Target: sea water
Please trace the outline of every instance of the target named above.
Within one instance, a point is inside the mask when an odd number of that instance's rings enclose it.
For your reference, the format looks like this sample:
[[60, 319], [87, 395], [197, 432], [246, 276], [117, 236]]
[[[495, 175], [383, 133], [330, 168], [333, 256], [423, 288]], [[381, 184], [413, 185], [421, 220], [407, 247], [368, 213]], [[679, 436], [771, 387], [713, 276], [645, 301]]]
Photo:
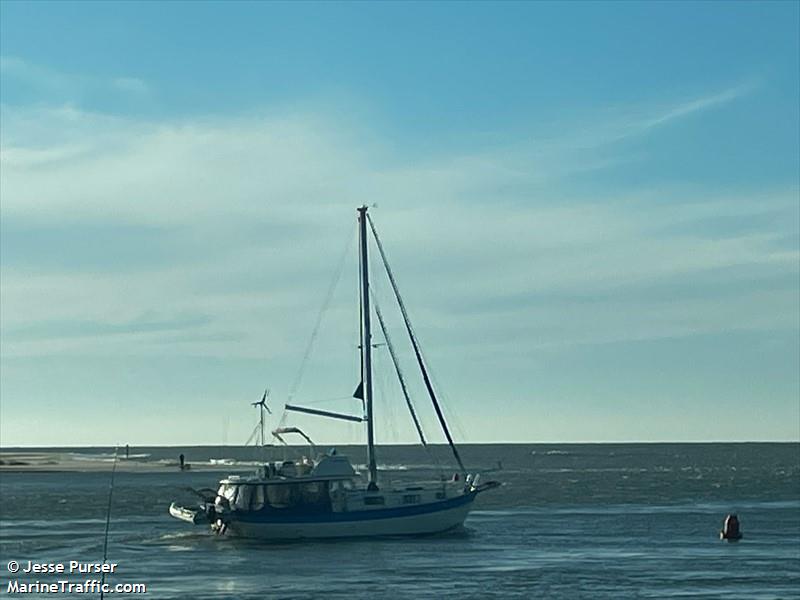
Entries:
[[[106, 578], [107, 583], [145, 583], [147, 594], [116, 597], [175, 598], [680, 598], [800, 598], [800, 444], [716, 444], [467, 445], [461, 448], [465, 464], [485, 480], [496, 479], [505, 485], [479, 496], [464, 529], [427, 537], [271, 543], [216, 537], [205, 529], [172, 519], [166, 511], [173, 499], [189, 505], [196, 500], [188, 488], [213, 487], [226, 471], [243, 473], [257, 459], [252, 448], [134, 448], [138, 460], [153, 464], [152, 472], [116, 472], [108, 544], [108, 560], [118, 565]], [[2, 472], [0, 482], [0, 596], [6, 595], [9, 582], [86, 581], [87, 575], [8, 573], [8, 561], [60, 564], [101, 561], [110, 476], [108, 472], [49, 473]], [[383, 485], [435, 479], [453, 474], [446, 464], [446, 446], [428, 453], [418, 447], [378, 447]], [[718, 535], [724, 516], [731, 511], [739, 514], [744, 538], [738, 543], [721, 542]], [[69, 450], [86, 458], [110, 458], [109, 449]], [[173, 466], [181, 452], [196, 468], [182, 473]], [[339, 448], [356, 463], [363, 462], [362, 448]], [[203, 470], [222, 457], [229, 462], [218, 471]], [[30, 593], [25, 597], [57, 597], [64, 594]]]

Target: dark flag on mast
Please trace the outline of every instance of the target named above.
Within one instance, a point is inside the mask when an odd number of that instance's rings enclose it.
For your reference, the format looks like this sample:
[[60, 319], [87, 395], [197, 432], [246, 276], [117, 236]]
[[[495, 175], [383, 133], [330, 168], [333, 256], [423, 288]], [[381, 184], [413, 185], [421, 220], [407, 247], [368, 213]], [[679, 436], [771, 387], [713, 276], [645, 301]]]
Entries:
[[353, 398], [364, 400], [363, 385], [363, 381], [358, 384], [358, 385], [356, 389], [353, 394]]

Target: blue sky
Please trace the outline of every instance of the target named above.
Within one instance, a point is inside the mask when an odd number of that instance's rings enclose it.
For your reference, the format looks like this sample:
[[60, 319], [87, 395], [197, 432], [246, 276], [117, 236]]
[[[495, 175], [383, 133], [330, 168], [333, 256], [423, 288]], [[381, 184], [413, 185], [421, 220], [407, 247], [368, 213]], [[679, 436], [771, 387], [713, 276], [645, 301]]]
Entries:
[[[800, 83], [799, 6], [797, 2], [729, 3], [26, 3], [0, 2], [0, 441], [3, 445], [236, 443], [245, 441], [256, 420], [249, 405], [268, 384], [277, 407], [286, 401], [339, 256], [354, 239], [356, 205], [377, 203], [373, 213], [459, 439], [473, 441], [800, 440]], [[294, 400], [348, 412], [359, 408], [347, 397], [357, 383], [355, 262], [348, 261]], [[413, 442], [413, 432], [383, 349], [378, 349], [378, 441]], [[321, 442], [354, 442], [363, 438], [358, 426], [291, 417]], [[411, 386], [432, 438], [437, 427], [418, 381]], [[385, 312], [393, 314], [388, 285], [375, 270], [375, 291]], [[414, 366], [408, 348], [398, 343], [408, 373]], [[395, 341], [403, 340], [398, 318], [390, 315]]]

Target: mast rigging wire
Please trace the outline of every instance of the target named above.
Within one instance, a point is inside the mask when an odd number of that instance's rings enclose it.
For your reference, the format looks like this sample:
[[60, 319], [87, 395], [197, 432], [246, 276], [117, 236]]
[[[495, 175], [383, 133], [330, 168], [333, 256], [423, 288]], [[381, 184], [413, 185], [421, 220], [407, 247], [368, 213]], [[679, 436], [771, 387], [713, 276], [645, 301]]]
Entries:
[[353, 238], [352, 234], [348, 239], [345, 248], [340, 257], [334, 274], [326, 293], [323, 304], [318, 314], [312, 334], [304, 353], [299, 370], [293, 382], [288, 395], [288, 400], [290, 403], [298, 389], [309, 361], [314, 344], [318, 335], [322, 320], [332, 300], [334, 293], [342, 274], [346, 257], [348, 255]]
[[466, 474], [466, 470], [453, 440], [431, 383], [420, 349], [404, 304], [378, 235], [371, 217], [367, 213], [367, 218], [374, 238], [400, 309], [422, 374], [425, 385], [432, 402], [439, 421], [452, 452], [462, 472]]
[[405, 380], [392, 343], [383, 317], [376, 299], [373, 294], [373, 302], [378, 320], [392, 360], [406, 403], [411, 415], [422, 445], [427, 447], [427, 443], [415, 410], [409, 395]]
[[409, 394], [403, 374], [385, 323], [376, 298], [372, 293], [373, 302], [383, 335], [393, 363], [408, 408], [410, 412], [419, 437], [424, 449], [429, 457], [435, 464], [440, 473], [440, 477], [442, 477], [442, 469], [438, 459], [427, 444], [423, 431]]

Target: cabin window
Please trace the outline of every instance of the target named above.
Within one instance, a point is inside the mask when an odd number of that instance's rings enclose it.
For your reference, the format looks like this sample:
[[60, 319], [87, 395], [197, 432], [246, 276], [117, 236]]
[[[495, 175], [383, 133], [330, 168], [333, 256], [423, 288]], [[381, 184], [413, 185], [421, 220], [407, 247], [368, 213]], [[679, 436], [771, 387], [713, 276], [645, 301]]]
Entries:
[[260, 510], [264, 507], [265, 503], [265, 487], [262, 485], [253, 486], [253, 492], [251, 498], [251, 510]]
[[247, 510], [250, 508], [250, 504], [253, 486], [247, 485], [238, 486], [238, 493], [233, 503], [232, 503], [234, 508], [240, 510]]
[[315, 508], [319, 510], [330, 509], [329, 484], [321, 481], [303, 483], [286, 483], [261, 486], [253, 486], [251, 501], [252, 510], [259, 510], [265, 508], [280, 510], [285, 509], [302, 509]]
[[403, 496], [403, 504], [416, 504], [420, 503], [420, 495], [416, 494], [408, 494]]
[[353, 489], [353, 485], [351, 481], [347, 480], [339, 480], [339, 481], [328, 482], [329, 495], [330, 498], [335, 498], [344, 497], [348, 491]]
[[266, 486], [266, 496], [268, 504], [274, 508], [286, 508], [294, 506], [298, 503], [299, 497], [297, 486], [293, 484], [279, 484]]
[[364, 505], [385, 505], [385, 500], [383, 496], [368, 496], [364, 498]]
[[327, 497], [327, 490], [324, 482], [313, 482], [302, 484], [301, 490], [301, 500], [304, 505], [314, 505], [322, 503]]

